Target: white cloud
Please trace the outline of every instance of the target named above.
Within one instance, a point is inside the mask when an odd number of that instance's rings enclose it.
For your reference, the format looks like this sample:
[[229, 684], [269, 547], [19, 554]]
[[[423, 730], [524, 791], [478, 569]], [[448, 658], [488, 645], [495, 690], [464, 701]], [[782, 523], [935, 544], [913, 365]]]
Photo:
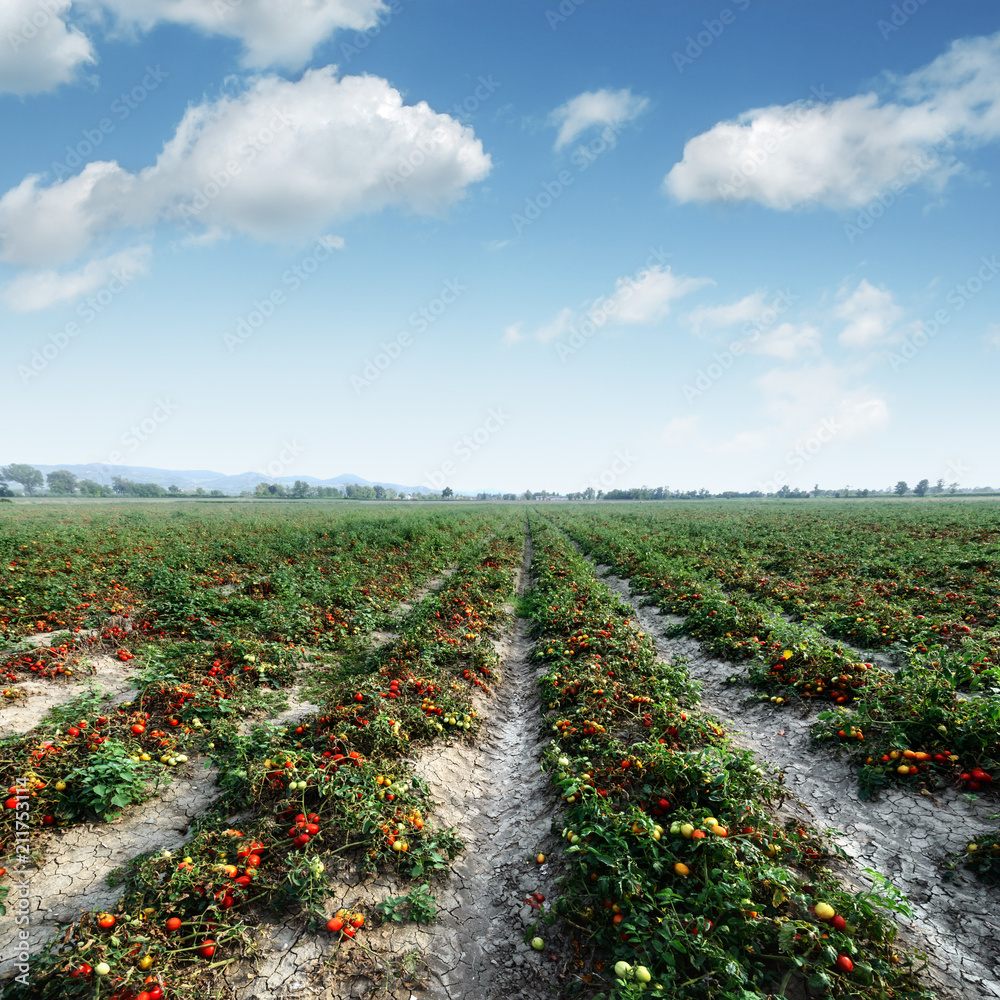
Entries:
[[[713, 282], [707, 278], [693, 278], [674, 274], [669, 266], [655, 265], [641, 271], [637, 277], [624, 277], [617, 279], [614, 292], [608, 296], [599, 298], [583, 309], [562, 308], [552, 320], [538, 328], [530, 335], [544, 344], [558, 339], [589, 324], [598, 329], [609, 325], [620, 326], [648, 325], [657, 322], [668, 314], [673, 301]], [[520, 335], [521, 324], [516, 324], [520, 339], [527, 339], [525, 335]], [[511, 339], [505, 334], [505, 343], [514, 343]]]
[[661, 433], [661, 438], [666, 444], [677, 447], [689, 445], [700, 440], [699, 419], [696, 415], [671, 419]]
[[510, 347], [524, 340], [525, 336], [522, 331], [522, 323], [516, 323], [510, 325], [505, 328], [502, 340], [503, 346]]
[[61, 84], [76, 81], [80, 68], [97, 60], [91, 42], [78, 28], [68, 25], [65, 17], [71, 5], [71, 0], [3, 0], [0, 10], [0, 92], [24, 95], [52, 91]]
[[895, 326], [903, 314], [903, 310], [895, 303], [891, 291], [871, 285], [866, 278], [862, 280], [850, 295], [845, 285], [837, 295], [840, 301], [834, 312], [837, 317], [848, 323], [839, 335], [839, 341], [842, 346], [864, 350], [879, 346], [891, 338]]
[[753, 342], [751, 348], [754, 352], [771, 356], [786, 360], [794, 360], [806, 354], [816, 354], [820, 353], [821, 335], [819, 329], [808, 324], [796, 324], [785, 322], [772, 329], [765, 332]]
[[11, 263], [42, 265], [75, 258], [102, 234], [165, 220], [184, 221], [200, 230], [245, 233], [261, 239], [294, 239], [315, 234], [329, 222], [396, 205], [425, 215], [438, 212], [464, 195], [467, 186], [487, 176], [492, 164], [472, 130], [424, 103], [404, 105], [401, 95], [384, 80], [373, 76], [336, 78], [334, 66], [308, 71], [296, 83], [271, 76], [258, 79], [245, 92], [189, 108], [154, 165], [132, 174], [113, 162], [91, 162], [79, 175], [45, 187], [34, 174], [0, 198], [0, 259]]
[[765, 400], [765, 410], [778, 422], [773, 431], [776, 440], [787, 441], [791, 435], [796, 440], [812, 435], [818, 425], [827, 426], [829, 439], [845, 439], [878, 430], [888, 421], [889, 413], [888, 405], [876, 387], [857, 383], [858, 371], [852, 366], [839, 366], [826, 362], [793, 370], [776, 368], [756, 380]]
[[63, 301], [69, 301], [101, 287], [120, 275], [126, 283], [148, 272], [151, 246], [143, 245], [128, 249], [104, 258], [91, 261], [82, 268], [67, 272], [48, 270], [24, 272], [3, 289], [2, 298], [5, 304], [14, 311], [23, 312], [43, 309]]
[[603, 90], [582, 93], [553, 111], [550, 116], [550, 122], [559, 128], [554, 147], [557, 151], [567, 146], [588, 129], [596, 125], [617, 127], [635, 119], [649, 107], [649, 98], [634, 96], [628, 88], [617, 91]]
[[889, 78], [896, 99], [883, 101], [873, 92], [823, 104], [799, 102], [749, 110], [733, 121], [724, 121], [686, 143], [682, 160], [673, 166], [664, 181], [667, 191], [680, 201], [713, 202], [755, 201], [778, 210], [817, 204], [834, 208], [861, 207], [885, 191], [898, 192], [919, 179], [939, 189], [961, 166], [952, 152], [958, 146], [974, 147], [1000, 138], [1000, 33], [991, 36], [959, 40], [929, 65], [905, 77]]
[[1000, 350], [1000, 323], [993, 323], [988, 325], [985, 336], [985, 341], [988, 347], [993, 350]]
[[761, 316], [765, 308], [764, 291], [756, 291], [736, 302], [719, 306], [699, 307], [688, 314], [687, 318], [698, 336], [717, 329], [724, 329], [754, 320]]
[[669, 266], [656, 265], [640, 273], [638, 280], [630, 278], [619, 278], [616, 283], [616, 290], [609, 298], [597, 300], [590, 313], [604, 312], [611, 314], [616, 323], [622, 325], [644, 325], [656, 322], [666, 316], [673, 301], [713, 282], [706, 278], [691, 278], [674, 274]]
[[243, 64], [256, 68], [279, 66], [298, 70], [309, 61], [317, 47], [340, 29], [359, 31], [374, 27], [381, 17], [388, 16], [389, 6], [382, 0], [83, 0], [90, 8], [112, 12], [122, 27], [148, 31], [160, 22], [189, 26], [210, 35], [221, 35], [239, 40], [244, 46]]

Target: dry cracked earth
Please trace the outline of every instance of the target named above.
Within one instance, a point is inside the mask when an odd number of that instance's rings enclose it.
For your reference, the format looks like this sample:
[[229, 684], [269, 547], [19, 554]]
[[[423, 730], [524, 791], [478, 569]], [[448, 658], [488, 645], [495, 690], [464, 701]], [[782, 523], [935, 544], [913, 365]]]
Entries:
[[686, 656], [692, 678], [701, 683], [702, 708], [727, 723], [735, 741], [781, 772], [805, 819], [830, 832], [851, 861], [839, 874], [846, 880], [871, 887], [865, 868], [879, 872], [908, 897], [916, 915], [912, 922], [901, 916], [900, 939], [929, 957], [925, 977], [941, 1000], [975, 1000], [1000, 996], [1000, 899], [995, 891], [972, 879], [946, 881], [941, 867], [945, 854], [963, 849], [969, 832], [991, 827], [998, 807], [982, 798], [971, 802], [953, 788], [925, 797], [898, 790], [884, 791], [877, 800], [862, 801], [858, 795], [855, 776], [847, 764], [811, 746], [810, 727], [814, 717], [793, 709], [779, 710], [750, 696], [747, 685], [730, 683], [729, 677], [743, 675], [743, 667], [706, 655], [697, 641], [688, 637], [664, 638], [664, 628], [683, 619], [661, 612], [605, 566], [596, 567], [604, 582], [631, 604], [638, 622], [655, 640], [660, 657]]
[[[263, 953], [255, 969], [248, 963], [230, 976], [238, 1000], [274, 1000], [309, 996], [335, 1000], [369, 995], [377, 980], [386, 983], [385, 995], [404, 1000], [497, 1000], [519, 996], [531, 1000], [556, 996], [564, 969], [553, 959], [559, 948], [549, 927], [537, 929], [557, 951], [534, 952], [524, 941], [539, 916], [523, 899], [538, 891], [547, 895], [555, 876], [550, 864], [538, 865], [534, 856], [551, 844], [552, 799], [547, 779], [540, 769], [539, 709], [526, 622], [519, 620], [497, 644], [504, 677], [491, 697], [482, 697], [476, 707], [483, 720], [478, 737], [435, 746], [414, 760], [416, 772], [427, 781], [436, 804], [435, 817], [439, 826], [455, 828], [465, 845], [445, 879], [431, 883], [439, 914], [432, 925], [386, 924], [347, 945], [354, 973], [345, 977], [336, 969], [328, 937], [305, 934], [293, 920], [262, 930]], [[372, 912], [378, 902], [407, 890], [389, 876], [350, 879], [329, 906], [330, 913], [342, 907]], [[531, 559], [527, 551], [518, 586], [523, 591]]]
[[[555, 897], [555, 865], [535, 863], [535, 855], [554, 846], [552, 793], [538, 762], [543, 743], [527, 622], [518, 620], [495, 645], [502, 660], [503, 680], [476, 705], [483, 721], [477, 736], [435, 746], [411, 762], [433, 791], [436, 825], [455, 828], [466, 845], [446, 875], [429, 881], [439, 911], [430, 925], [370, 923], [361, 936], [338, 946], [326, 932], [308, 933], [299, 917], [259, 926], [255, 956], [228, 967], [225, 980], [233, 1000], [343, 1000], [375, 993], [398, 1000], [538, 1000], [555, 997], [566, 983], [565, 946], [558, 929], [542, 924], [524, 898], [536, 892]], [[927, 978], [942, 1000], [1000, 997], [1000, 908], [995, 895], [974, 881], [943, 881], [940, 865], [945, 853], [962, 847], [966, 828], [982, 828], [996, 807], [968, 800], [951, 790], [927, 799], [901, 792], [884, 793], [877, 801], [861, 802], [848, 766], [810, 748], [810, 718], [751, 699], [745, 687], [728, 680], [741, 668], [705, 655], [696, 640], [662, 637], [665, 626], [678, 620], [648, 605], [622, 580], [597, 567], [605, 582], [629, 601], [639, 624], [654, 637], [661, 657], [685, 656], [702, 688], [703, 708], [728, 723], [738, 742], [780, 771], [801, 815], [828, 830], [849, 858], [840, 875], [858, 887], [871, 885], [865, 869], [877, 870], [908, 896], [917, 914], [912, 922], [901, 917], [901, 940], [928, 954]], [[192, 819], [215, 799], [214, 776], [196, 760], [152, 801], [127, 810], [111, 824], [78, 827], [44, 835], [42, 865], [31, 877], [33, 951], [83, 909], [110, 907], [119, 893], [106, 885], [105, 875], [146, 850], [180, 848]], [[390, 876], [367, 877], [350, 872], [328, 907], [330, 914], [342, 907], [373, 913], [376, 903], [409, 890]], [[51, 703], [32, 700], [2, 721], [4, 731], [23, 731], [38, 722]], [[98, 675], [122, 698], [128, 681], [112, 662], [98, 662]], [[447, 570], [398, 607], [398, 618], [445, 581]], [[286, 722], [316, 708], [292, 693], [290, 708], [279, 717]], [[10, 917], [0, 919], [0, 956], [8, 956], [14, 928]], [[524, 941], [536, 932], [546, 939], [546, 951], [534, 952]], [[531, 565], [528, 546], [518, 585], [523, 592]], [[375, 643], [391, 641], [393, 632], [372, 633]], [[64, 686], [60, 701], [77, 694], [75, 686]], [[0, 963], [0, 981], [10, 975], [8, 962]]]

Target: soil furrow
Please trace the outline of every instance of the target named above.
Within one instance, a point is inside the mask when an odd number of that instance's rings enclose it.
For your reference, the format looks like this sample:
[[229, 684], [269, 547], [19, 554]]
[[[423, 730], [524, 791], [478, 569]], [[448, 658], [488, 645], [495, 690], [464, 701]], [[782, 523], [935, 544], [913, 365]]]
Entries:
[[660, 657], [686, 656], [691, 677], [702, 684], [702, 708], [735, 727], [731, 738], [783, 772], [787, 787], [808, 813], [807, 818], [818, 827], [827, 829], [851, 860], [854, 879], [871, 884], [863, 869], [875, 869], [908, 897], [916, 915], [912, 922], [900, 916], [901, 938], [929, 955], [927, 978], [942, 1000], [1000, 997], [1000, 923], [995, 894], [973, 879], [945, 881], [940, 866], [946, 853], [963, 849], [967, 833], [989, 826], [997, 805], [981, 799], [971, 803], [954, 788], [923, 798], [898, 790], [883, 791], [877, 801], [859, 799], [854, 771], [825, 752], [812, 748], [810, 738], [811, 718], [790, 709], [776, 711], [772, 705], [749, 699], [744, 683], [731, 683], [729, 678], [744, 673], [739, 665], [706, 655], [697, 640], [688, 637], [664, 638], [664, 628], [683, 619], [660, 612], [605, 566], [596, 567], [604, 582], [630, 603], [641, 626], [654, 638]]
[[[415, 770], [429, 784], [439, 825], [454, 826], [466, 845], [446, 879], [431, 883], [439, 911], [432, 925], [387, 924], [365, 936], [364, 944], [376, 953], [383, 973], [387, 965], [398, 968], [407, 956], [421, 955], [411, 976], [395, 976], [388, 995], [409, 1000], [413, 989], [429, 1000], [494, 1000], [513, 997], [552, 998], [557, 992], [558, 970], [547, 954], [534, 952], [522, 939], [538, 914], [523, 902], [526, 896], [539, 891], [546, 895], [553, 875], [550, 865], [539, 866], [533, 858], [551, 843], [552, 798], [548, 781], [538, 764], [544, 738], [539, 735], [539, 709], [527, 622], [518, 618], [509, 633], [495, 644], [502, 661], [502, 680], [492, 696], [476, 699], [483, 725], [474, 744], [459, 740], [427, 749], [415, 762]], [[236, 988], [240, 1000], [268, 1000], [308, 995], [338, 1000], [365, 995], [373, 983], [359, 961], [358, 974], [346, 980], [324, 970], [321, 959], [332, 949], [321, 937], [301, 934], [286, 922], [270, 938], [271, 949], [252, 980]], [[358, 908], [371, 913], [378, 902], [409, 890], [392, 877], [382, 876], [351, 885], [329, 908]], [[530, 550], [527, 546], [517, 588], [523, 593], [530, 567]], [[349, 945], [356, 957], [358, 944]]]
[[[176, 778], [154, 798], [126, 810], [112, 822], [72, 826], [65, 831], [43, 834], [31, 848], [42, 848], [45, 858], [40, 868], [25, 873], [29, 901], [28, 952], [35, 953], [64, 925], [76, 919], [82, 910], [99, 910], [111, 907], [121, 895], [123, 889], [109, 887], [105, 880], [110, 872], [143, 853], [155, 850], [175, 850], [185, 842], [190, 823], [209, 807], [218, 794], [214, 770], [202, 771], [200, 759], [188, 766], [195, 775]], [[0, 919], [0, 981], [11, 976], [13, 963], [8, 959], [20, 929], [15, 924], [13, 907], [9, 905], [7, 916]], [[14, 903], [21, 880], [20, 874], [14, 876], [9, 903]]]

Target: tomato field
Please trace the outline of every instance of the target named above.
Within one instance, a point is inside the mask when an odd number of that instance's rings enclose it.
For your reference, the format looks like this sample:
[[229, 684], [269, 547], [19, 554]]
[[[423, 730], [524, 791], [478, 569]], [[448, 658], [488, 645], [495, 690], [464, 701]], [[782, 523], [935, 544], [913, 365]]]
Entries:
[[913, 998], [1000, 996], [995, 895], [1000, 876], [1000, 626], [1000, 506], [944, 499], [924, 502], [406, 503], [11, 504], [0, 511], [0, 769], [6, 793], [0, 815], [0, 979], [6, 996], [123, 998], [338, 996], [471, 997]]

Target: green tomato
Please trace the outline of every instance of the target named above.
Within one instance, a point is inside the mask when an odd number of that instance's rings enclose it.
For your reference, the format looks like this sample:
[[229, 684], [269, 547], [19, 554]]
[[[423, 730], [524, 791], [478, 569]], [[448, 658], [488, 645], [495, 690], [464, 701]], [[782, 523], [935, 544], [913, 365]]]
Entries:
[[614, 971], [616, 976], [623, 979], [631, 972], [632, 967], [628, 962], [620, 961], [615, 964]]
[[542, 951], [545, 946], [544, 940], [540, 937], [535, 936], [531, 942], [531, 946], [534, 950], [538, 951]]
[[109, 964], [102, 962], [93, 968], [95, 972], [98, 976], [103, 977], [109, 975], [111, 970]]
[[641, 983], [649, 983], [651, 980], [651, 975], [648, 969], [642, 965], [635, 967], [633, 975], [636, 980]]

